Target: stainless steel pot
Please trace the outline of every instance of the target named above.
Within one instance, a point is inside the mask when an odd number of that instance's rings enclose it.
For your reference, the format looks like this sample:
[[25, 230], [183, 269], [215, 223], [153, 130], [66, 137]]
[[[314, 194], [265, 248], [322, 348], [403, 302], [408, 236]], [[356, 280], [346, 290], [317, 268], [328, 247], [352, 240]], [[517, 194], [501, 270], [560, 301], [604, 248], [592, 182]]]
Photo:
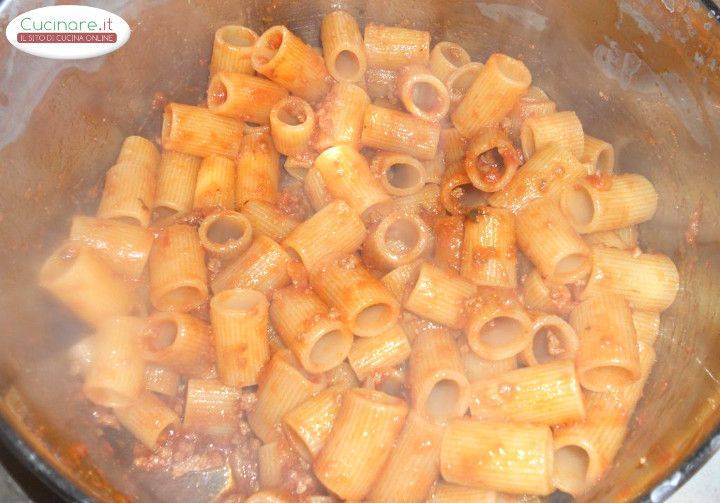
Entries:
[[[318, 44], [319, 19], [332, 8], [346, 8], [360, 19], [430, 29], [434, 40], [458, 41], [479, 61], [498, 50], [525, 60], [535, 80], [564, 109], [577, 110], [588, 132], [615, 144], [619, 167], [650, 177], [662, 196], [657, 218], [640, 229], [644, 246], [671, 255], [680, 269], [682, 284], [677, 302], [665, 316], [657, 349], [659, 359], [633, 421], [633, 428], [611, 472], [588, 498], [594, 501], [623, 501], [644, 497], [659, 501], [695, 471], [720, 444], [720, 301], [720, 76], [720, 29], [713, 4], [694, 0], [525, 0], [469, 1], [459, 0], [269, 1], [179, 0], [93, 2], [124, 17], [134, 29], [129, 43], [119, 51], [106, 57], [78, 62], [43, 60], [17, 52], [3, 38], [0, 47], [0, 338], [1, 437], [64, 497], [110, 500], [120, 493], [145, 500], [161, 499], [164, 494], [128, 474], [124, 453], [117, 449], [110, 458], [85, 413], [70, 406], [70, 387], [58, 356], [83, 330], [36, 287], [38, 264], [67, 229], [71, 213], [94, 210], [103, 174], [112, 163], [124, 135], [158, 136], [161, 112], [151, 106], [158, 91], [180, 102], [198, 102], [205, 88], [212, 35], [216, 28], [229, 22], [249, 25], [259, 31], [274, 24], [285, 24], [313, 44]], [[0, 7], [0, 26], [36, 2], [7, 2]], [[204, 474], [208, 485], [222, 484], [222, 474]], [[693, 218], [700, 223], [696, 237], [686, 232]], [[75, 444], [81, 440], [89, 443], [87, 455]]]

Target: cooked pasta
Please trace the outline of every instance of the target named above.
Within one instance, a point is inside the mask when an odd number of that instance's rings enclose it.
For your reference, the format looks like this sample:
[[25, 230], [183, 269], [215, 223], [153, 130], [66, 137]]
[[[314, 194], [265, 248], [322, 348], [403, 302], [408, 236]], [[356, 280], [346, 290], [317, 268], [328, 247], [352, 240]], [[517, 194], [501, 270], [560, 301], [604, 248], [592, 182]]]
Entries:
[[273, 25], [274, 9], [264, 19], [246, 19], [243, 8], [234, 13], [249, 26], [269, 26], [260, 36], [243, 25], [223, 25], [219, 9], [211, 54], [199, 55], [208, 93], [199, 97], [193, 71], [187, 83], [157, 92], [152, 107], [165, 103], [161, 130], [152, 131], [155, 120], [129, 117], [115, 125], [128, 134], [106, 175], [95, 214], [73, 214], [71, 228], [40, 268], [38, 284], [85, 326], [71, 339], [60, 329], [56, 344], [69, 343], [58, 355], [78, 384], [69, 398], [91, 413], [89, 429], [126, 455], [143, 491], [162, 500], [152, 481], [169, 478], [189, 491], [184, 499], [206, 499], [205, 484], [214, 486], [213, 501], [270, 503], [397, 502], [536, 502], [558, 489], [582, 500], [614, 463], [655, 360], [655, 352], [673, 340], [660, 321], [680, 290], [681, 273], [669, 257], [643, 249], [644, 224], [661, 212], [652, 168], [636, 175], [616, 167], [644, 161], [625, 147], [585, 134], [584, 126], [602, 128], [600, 116], [583, 125], [588, 106], [549, 95], [536, 85], [524, 61], [474, 44], [439, 25], [431, 31], [449, 37], [435, 40], [417, 16], [404, 19], [401, 26], [377, 25], [366, 14], [389, 5], [321, 11], [317, 31], [304, 41], [309, 24]]

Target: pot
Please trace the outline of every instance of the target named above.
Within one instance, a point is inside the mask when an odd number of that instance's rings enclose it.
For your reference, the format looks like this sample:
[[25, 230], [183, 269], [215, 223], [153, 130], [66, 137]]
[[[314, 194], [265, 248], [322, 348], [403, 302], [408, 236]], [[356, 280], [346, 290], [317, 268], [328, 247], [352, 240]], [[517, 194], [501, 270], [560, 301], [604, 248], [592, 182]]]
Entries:
[[[0, 41], [0, 307], [0, 396], [0, 436], [27, 465], [65, 498], [109, 501], [121, 494], [146, 501], [205, 498], [191, 491], [200, 486], [210, 492], [223, 487], [229, 474], [220, 471], [200, 473], [183, 488], [153, 486], [128, 472], [128, 456], [116, 444], [110, 457], [94, 423], [66, 397], [72, 392], [59, 356], [86, 330], [41, 292], [35, 282], [40, 263], [67, 231], [72, 213], [95, 211], [105, 171], [112, 164], [123, 138], [133, 133], [152, 138], [159, 136], [163, 95], [177, 102], [196, 103], [204, 96], [213, 31], [226, 23], [244, 24], [258, 31], [283, 23], [311, 44], [318, 45], [320, 19], [332, 9], [345, 8], [360, 20], [430, 29], [433, 39], [459, 42], [480, 62], [495, 51], [521, 58], [532, 71], [534, 81], [558, 102], [558, 109], [576, 110], [588, 132], [614, 144], [620, 169], [640, 173], [651, 180], [661, 196], [657, 217], [639, 229], [644, 247], [669, 255], [680, 269], [681, 291], [672, 308], [664, 315], [657, 350], [658, 360], [632, 422], [629, 435], [610, 472], [586, 499], [596, 501], [662, 500], [697, 470], [720, 445], [720, 188], [720, 27], [717, 9], [707, 0], [617, 0], [476, 1], [454, 0], [276, 1], [178, 0], [135, 2], [119, 1], [91, 3], [119, 14], [131, 24], [132, 36], [122, 49], [110, 55], [82, 61], [45, 60], [21, 53]], [[2, 25], [28, 7], [24, 2], [5, 2], [0, 9]]]

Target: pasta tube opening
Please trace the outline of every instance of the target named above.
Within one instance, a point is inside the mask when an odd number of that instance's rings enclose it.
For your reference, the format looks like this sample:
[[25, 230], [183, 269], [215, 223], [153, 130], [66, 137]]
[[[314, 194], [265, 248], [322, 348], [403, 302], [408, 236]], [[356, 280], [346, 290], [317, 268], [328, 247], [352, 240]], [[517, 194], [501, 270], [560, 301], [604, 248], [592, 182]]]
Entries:
[[425, 169], [422, 163], [413, 157], [401, 154], [394, 154], [389, 153], [377, 155], [373, 161], [373, 168], [380, 172], [380, 184], [389, 194], [399, 196], [412, 194], [419, 191], [424, 187], [426, 180], [426, 176]]
[[451, 414], [456, 410], [464, 392], [462, 384], [455, 380], [450, 378], [443, 379], [435, 383], [426, 399], [424, 406], [428, 415], [435, 417], [445, 417]]
[[422, 67], [410, 66], [403, 69], [400, 73], [397, 80], [398, 94], [406, 109], [415, 116], [431, 121], [438, 121], [446, 115], [450, 106], [450, 100], [447, 88], [439, 79]]
[[252, 227], [249, 221], [244, 215], [234, 212], [220, 212], [209, 216], [204, 219], [198, 230], [201, 243], [210, 254], [224, 258], [229, 258], [237, 255], [249, 248], [252, 240]]
[[319, 368], [331, 368], [341, 363], [344, 358], [348, 353], [351, 342], [346, 332], [338, 329], [334, 329], [328, 331], [319, 337], [312, 347], [309, 358], [313, 365]]
[[171, 346], [175, 341], [178, 331], [178, 325], [176, 320], [171, 317], [171, 315], [165, 315], [167, 316], [157, 317], [148, 324], [148, 330], [144, 332], [144, 341], [145, 349], [151, 353], [158, 353]]
[[595, 210], [592, 196], [587, 188], [581, 185], [576, 185], [567, 189], [563, 196], [562, 200], [565, 212], [575, 226], [580, 227], [586, 226], [592, 222], [595, 214]]
[[216, 34], [216, 37], [226, 44], [237, 48], [250, 47], [254, 44], [257, 39], [257, 34], [247, 27], [235, 25], [228, 25], [219, 29]]
[[389, 303], [376, 303], [368, 306], [358, 312], [354, 321], [354, 325], [359, 330], [366, 332], [378, 332], [392, 323], [396, 318], [396, 310]]
[[578, 348], [579, 342], [577, 336], [571, 326], [561, 318], [551, 315], [541, 317], [534, 323], [532, 343], [523, 351], [523, 358], [528, 365], [540, 365], [554, 361], [573, 358]]
[[213, 306], [219, 310], [233, 312], [237, 314], [250, 314], [266, 305], [267, 301], [264, 295], [257, 291], [246, 289], [235, 289], [225, 291], [213, 297]]
[[332, 63], [333, 69], [332, 74], [350, 82], [357, 80], [357, 76], [361, 73], [361, 68], [360, 61], [357, 54], [353, 51], [345, 49], [339, 52]]
[[487, 201], [484, 193], [472, 184], [468, 176], [463, 173], [457, 173], [442, 182], [440, 198], [443, 205], [448, 212], [455, 215], [462, 215], [487, 204]]
[[588, 473], [590, 466], [590, 456], [586, 449], [579, 445], [570, 444], [559, 447], [554, 451], [553, 468], [553, 483], [562, 490], [571, 494], [579, 494], [586, 486]]
[[490, 192], [497, 192], [506, 186], [513, 177], [520, 163], [518, 153], [506, 135], [497, 130], [487, 130], [475, 138], [470, 145], [464, 159], [464, 165], [466, 173], [474, 186], [483, 191]]
[[255, 43], [253, 53], [251, 57], [253, 67], [257, 70], [262, 68], [267, 65], [278, 55], [285, 40], [285, 29], [281, 26], [274, 26], [264, 32]]

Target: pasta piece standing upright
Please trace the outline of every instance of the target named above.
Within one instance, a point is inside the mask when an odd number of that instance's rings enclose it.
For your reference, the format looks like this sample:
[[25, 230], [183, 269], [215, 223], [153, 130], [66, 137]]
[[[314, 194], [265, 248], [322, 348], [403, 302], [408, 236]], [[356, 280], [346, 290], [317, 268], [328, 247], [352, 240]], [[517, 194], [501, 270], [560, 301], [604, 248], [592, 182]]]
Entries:
[[149, 257], [150, 298], [156, 309], [164, 311], [177, 311], [186, 312], [191, 310], [206, 301], [208, 297], [207, 274], [205, 263], [205, 255], [196, 230], [188, 225], [176, 224], [163, 230], [155, 241]]
[[97, 216], [101, 218], [115, 219], [139, 225], [145, 227], [149, 225], [155, 192], [157, 172], [160, 156], [154, 144], [140, 136], [130, 136], [124, 140], [116, 164], [107, 171], [102, 197], [98, 209]]
[[397, 83], [397, 94], [408, 112], [422, 119], [435, 122], [440, 121], [448, 113], [450, 106], [450, 99], [447, 89], [441, 80], [428, 71], [424, 66], [411, 65], [401, 69], [398, 74]]
[[235, 163], [230, 159], [220, 156], [213, 155], [202, 160], [198, 174], [195, 191], [193, 207], [199, 209], [216, 207], [231, 210], [235, 209], [235, 184], [236, 170]]
[[307, 154], [310, 140], [315, 130], [316, 124], [315, 112], [307, 102], [295, 96], [290, 96], [279, 101], [274, 105], [270, 113], [270, 122], [272, 138], [276, 149], [282, 154], [292, 157], [300, 157]]
[[497, 192], [506, 186], [514, 176], [520, 163], [519, 155], [505, 134], [498, 129], [484, 129], [476, 136], [471, 141], [465, 155], [463, 164], [467, 175], [475, 187], [486, 192]]
[[583, 387], [592, 391], [616, 391], [633, 383], [640, 377], [640, 371], [637, 344], [637, 337], [632, 318], [632, 313], [626, 300], [619, 295], [607, 293], [599, 293], [582, 302], [571, 312], [570, 323], [577, 332], [580, 343], [576, 361], [580, 383]]
[[198, 172], [200, 167], [201, 159], [197, 157], [165, 149], [162, 154], [158, 170], [158, 176], [153, 204], [153, 219], [158, 220], [181, 213], [189, 212], [192, 208]]
[[234, 72], [243, 74], [254, 75], [254, 70], [250, 60], [253, 46], [258, 37], [254, 31], [244, 26], [232, 25], [227, 25], [220, 28], [215, 32], [210, 69], [211, 76], [221, 71]]
[[120, 424], [129, 431], [149, 449], [155, 450], [159, 438], [163, 431], [171, 425], [179, 423], [180, 419], [177, 414], [151, 392], [145, 391], [131, 403], [123, 407], [116, 407], [113, 411]]
[[242, 253], [249, 247], [252, 241], [252, 226], [245, 216], [237, 212], [224, 210], [216, 212], [204, 218], [198, 230], [200, 241], [203, 247], [210, 255], [226, 260], [233, 258]]
[[210, 310], [219, 376], [226, 385], [239, 387], [257, 384], [260, 371], [269, 358], [269, 351], [267, 334], [268, 318], [268, 303], [264, 295], [258, 291], [238, 288], [224, 291], [214, 296], [210, 303]]
[[256, 71], [277, 83], [295, 95], [312, 103], [319, 102], [328, 91], [330, 86], [330, 79], [322, 57], [284, 26], [273, 26], [265, 31], [259, 38], [255, 44], [252, 55], [252, 66]]
[[387, 193], [393, 196], [409, 195], [419, 192], [425, 186], [426, 180], [426, 170], [422, 163], [416, 159], [408, 155], [391, 152], [378, 152], [373, 158], [370, 167], [374, 175], [379, 178], [380, 184]]
[[412, 64], [427, 65], [430, 57], [430, 33], [426, 31], [413, 30], [399, 27], [379, 25], [379, 24], [370, 23], [365, 26], [364, 41], [368, 65], [372, 67], [378, 67], [386, 69], [397, 69]]
[[522, 62], [502, 54], [493, 54], [488, 59], [470, 88], [452, 115], [452, 121], [455, 127], [466, 137], [471, 137], [477, 134], [481, 128], [497, 126], [500, 122], [510, 111], [525, 91], [529, 88], [532, 79], [529, 70]]
[[591, 136], [585, 134], [584, 150], [579, 160], [584, 164], [590, 165], [593, 169], [591, 174], [595, 173], [602, 174], [612, 174], [614, 170], [615, 155], [613, 146], [609, 143]]
[[324, 16], [321, 25], [321, 37], [324, 59], [330, 74], [337, 80], [341, 82], [357, 82], [363, 80], [367, 64], [367, 60], [363, 41], [358, 24], [352, 15], [344, 11], [336, 10]]
[[387, 270], [394, 267], [408, 264], [431, 253], [434, 243], [433, 236], [429, 227], [419, 215], [406, 213], [401, 211], [393, 211], [380, 221], [378, 225], [370, 231], [363, 247], [363, 258], [368, 265], [383, 270]]
[[516, 276], [517, 262], [515, 244], [515, 218], [509, 210], [487, 207], [483, 207], [478, 210], [474, 216], [467, 219], [464, 225], [464, 237], [462, 243], [462, 258], [461, 271], [463, 276], [477, 285], [510, 288], [516, 288]]
[[246, 135], [237, 159], [236, 198], [237, 207], [240, 208], [250, 200], [255, 200], [273, 203], [277, 201], [280, 175], [279, 156], [269, 133], [257, 131]]
[[334, 424], [342, 399], [342, 394], [348, 386], [337, 384], [323, 390], [299, 404], [284, 415], [282, 420], [285, 434], [297, 452], [306, 459], [313, 459], [319, 454]]
[[126, 316], [114, 316], [104, 319], [98, 326], [97, 331], [92, 340], [93, 358], [85, 379], [83, 390], [86, 397], [93, 402], [104, 407], [122, 407], [130, 405], [143, 392], [145, 363], [143, 359], [140, 340], [144, 325], [143, 320], [139, 318]]
[[156, 312], [148, 318], [142, 339], [145, 359], [174, 370], [182, 375], [192, 377], [201, 377], [207, 375], [215, 357], [212, 339], [208, 324], [188, 314], [182, 313], [174, 313]]
[[347, 145], [358, 150], [362, 132], [365, 110], [371, 101], [363, 87], [350, 83], [340, 82], [335, 84], [317, 109], [317, 129], [314, 144], [315, 148], [321, 151], [336, 145]]
[[532, 366], [561, 360], [574, 359], [579, 347], [579, 340], [576, 332], [567, 322], [558, 316], [550, 314], [532, 313], [532, 342], [521, 352], [522, 359], [528, 366]]
[[407, 412], [407, 407], [403, 400], [395, 398], [381, 392], [365, 389], [351, 389], [344, 394], [341, 406], [331, 432], [314, 463], [315, 474], [324, 485], [335, 494], [344, 499], [361, 499], [371, 491], [373, 485], [392, 450], [392, 446], [402, 428]]
[[410, 370], [409, 381], [413, 407], [420, 414], [428, 419], [444, 421], [451, 417], [462, 417], [467, 410], [470, 400], [470, 390], [469, 383], [464, 373], [464, 368], [456, 342], [447, 330], [436, 333], [422, 333], [414, 341], [409, 366]]

